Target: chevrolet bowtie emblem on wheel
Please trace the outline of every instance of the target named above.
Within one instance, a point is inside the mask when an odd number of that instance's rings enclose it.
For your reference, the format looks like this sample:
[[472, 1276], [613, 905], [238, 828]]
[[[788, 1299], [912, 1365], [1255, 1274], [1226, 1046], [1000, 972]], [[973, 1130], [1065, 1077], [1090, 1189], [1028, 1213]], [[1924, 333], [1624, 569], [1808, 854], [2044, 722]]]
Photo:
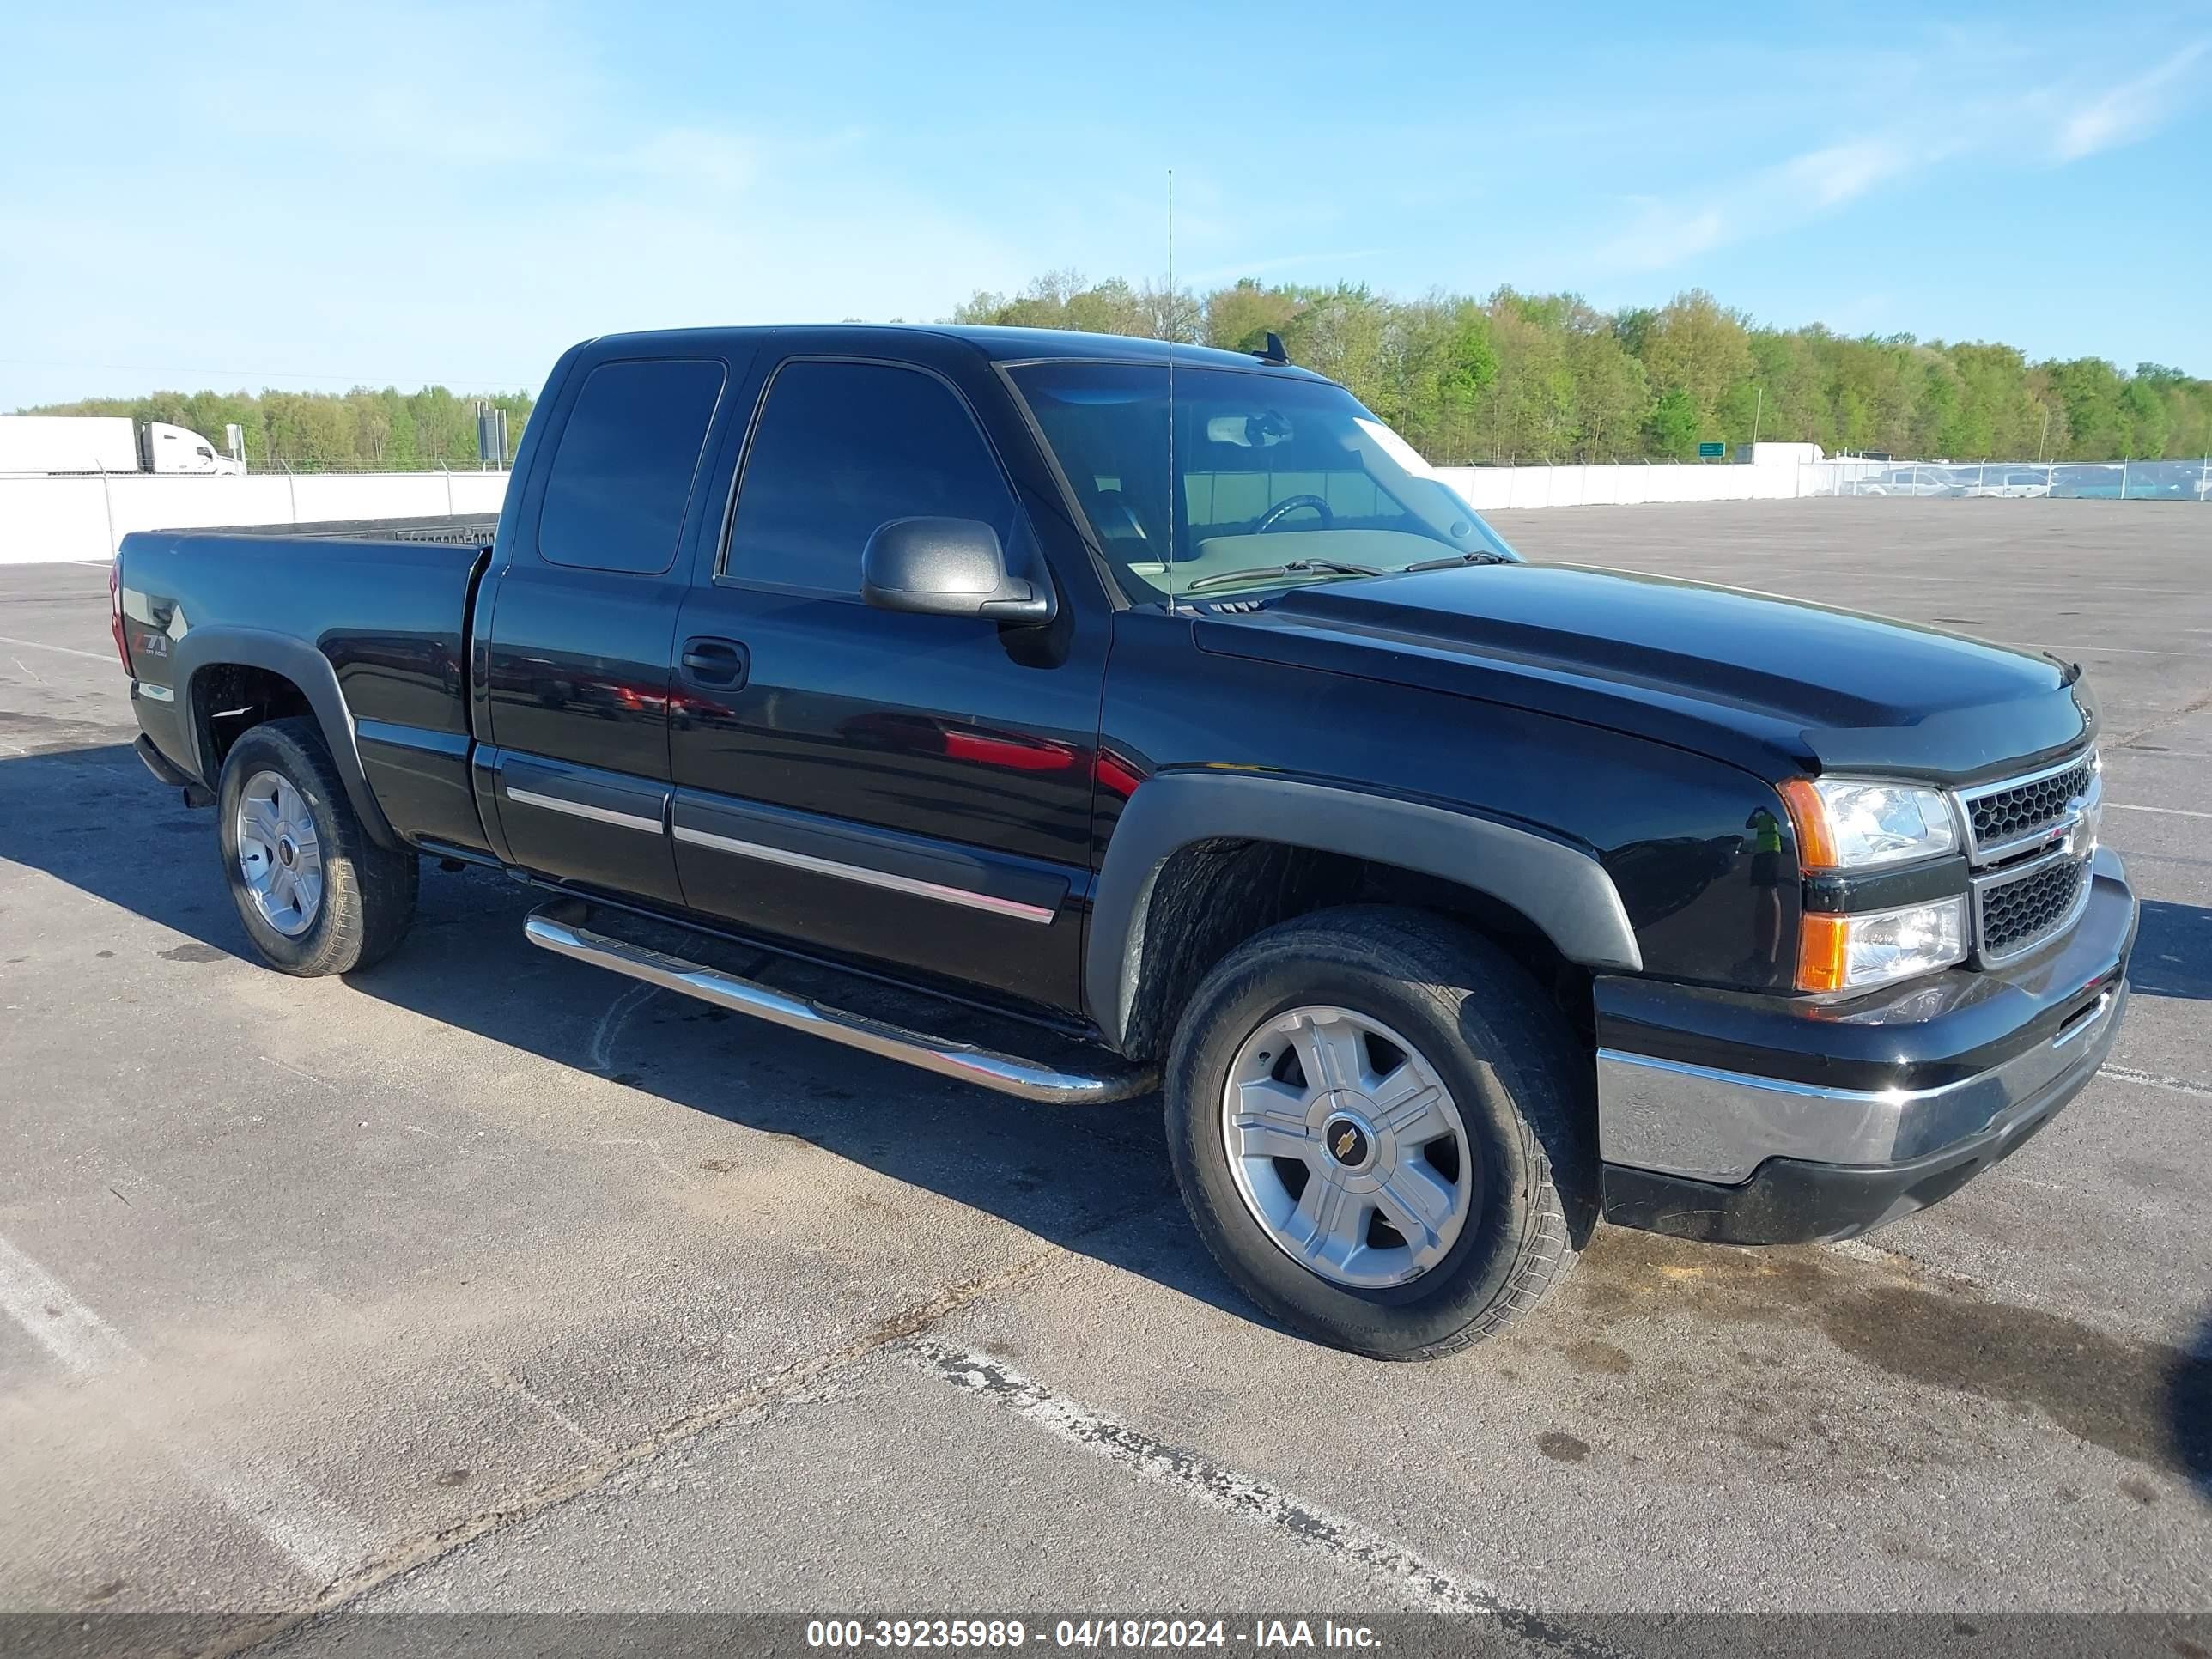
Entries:
[[1369, 1134], [1361, 1126], [1348, 1118], [1340, 1117], [1331, 1121], [1323, 1130], [1322, 1139], [1333, 1158], [1340, 1164], [1355, 1168], [1367, 1163], [1370, 1149]]

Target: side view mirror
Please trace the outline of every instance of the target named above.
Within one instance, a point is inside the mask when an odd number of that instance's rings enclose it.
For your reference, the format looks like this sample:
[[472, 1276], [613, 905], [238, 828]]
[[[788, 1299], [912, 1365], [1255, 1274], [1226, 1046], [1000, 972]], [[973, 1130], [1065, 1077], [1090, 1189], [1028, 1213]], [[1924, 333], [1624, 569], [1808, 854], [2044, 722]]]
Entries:
[[861, 593], [866, 603], [888, 610], [928, 615], [984, 617], [1006, 622], [1041, 623], [1051, 620], [1056, 608], [1050, 587], [1010, 574], [996, 531], [978, 520], [943, 517], [915, 517], [888, 520], [872, 533], [863, 553]]

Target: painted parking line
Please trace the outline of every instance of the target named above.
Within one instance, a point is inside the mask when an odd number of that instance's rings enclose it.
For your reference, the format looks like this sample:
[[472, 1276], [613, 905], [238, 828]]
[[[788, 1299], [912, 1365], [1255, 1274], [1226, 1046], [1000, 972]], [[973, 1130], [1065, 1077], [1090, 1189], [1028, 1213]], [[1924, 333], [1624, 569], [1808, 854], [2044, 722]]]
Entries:
[[[161, 1447], [200, 1492], [258, 1532], [274, 1547], [325, 1584], [367, 1557], [372, 1541], [364, 1526], [282, 1465], [167, 1444]], [[3, 1237], [0, 1237], [0, 1310], [17, 1323], [46, 1352], [74, 1376], [87, 1379], [135, 1370], [148, 1364], [118, 1332], [53, 1275]]]
[[0, 1237], [0, 1308], [56, 1361], [76, 1375], [88, 1376], [136, 1363], [138, 1356], [116, 1331], [40, 1265]]
[[924, 1338], [911, 1341], [902, 1355], [918, 1370], [981, 1397], [1047, 1432], [1155, 1484], [1324, 1557], [1336, 1566], [1428, 1612], [1486, 1615], [1511, 1635], [1550, 1650], [1607, 1659], [1618, 1652], [1609, 1645], [1508, 1603], [1492, 1587], [1452, 1573], [1366, 1527], [1249, 1474], [1212, 1462], [1194, 1450], [1164, 1443], [1132, 1426], [1053, 1392], [989, 1356]]
[[2050, 648], [2059, 651], [2084, 653], [2089, 654], [2120, 654], [2200, 657], [2203, 654], [2202, 648], [2185, 649], [2124, 647], [2102, 644], [2074, 642], [2056, 644]]
[[2212, 1086], [2184, 1079], [2108, 1064], [2100, 1066], [2099, 1074], [2139, 1085], [2161, 1089], [2212, 1100]]
[[70, 655], [92, 660], [106, 662], [116, 660], [113, 652], [103, 653], [83, 650], [10, 636], [0, 635], [0, 643]]
[[2108, 810], [2148, 813], [2199, 819], [2212, 819], [2212, 812], [2118, 803], [2107, 803]]

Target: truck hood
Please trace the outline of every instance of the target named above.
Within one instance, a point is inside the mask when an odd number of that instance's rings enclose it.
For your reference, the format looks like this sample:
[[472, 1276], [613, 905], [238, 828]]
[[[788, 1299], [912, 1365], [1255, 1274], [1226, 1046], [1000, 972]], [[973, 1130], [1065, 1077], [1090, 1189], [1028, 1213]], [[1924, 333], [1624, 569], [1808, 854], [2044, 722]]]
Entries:
[[2068, 750], [2094, 728], [2095, 713], [2074, 668], [2057, 660], [1918, 625], [1744, 591], [1627, 573], [1557, 565], [1501, 563], [1299, 587], [1252, 611], [1202, 605], [1195, 625], [1200, 649], [1429, 687], [1634, 732], [1741, 763], [1769, 777], [1853, 769], [1969, 782]]

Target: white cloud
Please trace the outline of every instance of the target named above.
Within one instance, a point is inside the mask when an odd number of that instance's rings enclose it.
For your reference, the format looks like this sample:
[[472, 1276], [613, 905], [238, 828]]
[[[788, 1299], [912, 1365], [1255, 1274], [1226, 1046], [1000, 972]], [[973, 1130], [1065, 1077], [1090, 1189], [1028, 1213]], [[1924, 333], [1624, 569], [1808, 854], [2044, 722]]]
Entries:
[[1679, 206], [1644, 198], [1632, 223], [1596, 250], [1596, 261], [1605, 268], [1648, 271], [1674, 264], [1734, 238], [1727, 211], [1718, 204]]
[[1809, 190], [1816, 204], [1824, 208], [1839, 206], [1908, 170], [1915, 163], [1912, 153], [1905, 145], [1890, 137], [1875, 137], [1834, 145], [1796, 157], [1782, 169], [1786, 182]]
[[[534, 387], [561, 350], [579, 337], [631, 327], [945, 313], [970, 290], [976, 270], [1033, 265], [1031, 251], [952, 206], [902, 187], [873, 135], [854, 124], [768, 125], [697, 106], [656, 109], [556, 15], [508, 0], [432, 16], [399, 0], [400, 10], [342, 28], [313, 17], [196, 40], [186, 27], [141, 62], [88, 65], [118, 105], [155, 109], [157, 126], [199, 133], [214, 187], [179, 190], [132, 149], [144, 139], [128, 125], [95, 131], [0, 208], [0, 313], [33, 320], [0, 362], [0, 406], [164, 386], [345, 386], [359, 382]], [[48, 108], [0, 108], [0, 136], [62, 121], [59, 90]], [[164, 306], [145, 304], [147, 270], [184, 274]]]
[[[2212, 40], [2187, 45], [2154, 69], [2092, 95], [2054, 83], [2006, 86], [1969, 57], [1942, 55], [1911, 76], [1909, 97], [1883, 111], [1890, 118], [1881, 126], [1741, 173], [1697, 195], [1670, 198], [1638, 198], [1630, 223], [1605, 236], [1589, 257], [1601, 270], [1649, 271], [1675, 265], [1718, 247], [1798, 228], [1845, 209], [1871, 194], [1943, 164], [1985, 170], [2046, 149], [2061, 164], [2142, 139], [2176, 114], [2197, 84], [2188, 74], [2212, 49]], [[2028, 72], [2029, 60], [2014, 52], [1993, 66], [2006, 78]]]
[[1800, 224], [1837, 210], [1922, 164], [1926, 155], [1895, 135], [1872, 135], [1808, 151], [1730, 180], [1712, 194], [1684, 202], [1637, 198], [1635, 216], [1597, 248], [1595, 258], [1601, 268], [1634, 271], [1662, 270], [1723, 246]]
[[2154, 69], [2111, 88], [2067, 116], [2058, 127], [2052, 150], [2060, 161], [2070, 161], [2135, 142], [2150, 134], [2174, 112], [2180, 100], [2173, 94], [2183, 76], [2212, 48], [2212, 41], [2197, 40]]
[[1899, 131], [1869, 134], [1821, 146], [1724, 181], [1714, 191], [1690, 199], [1632, 198], [1637, 210], [1630, 222], [1601, 242], [1591, 257], [1601, 270], [1646, 271], [1664, 269], [1721, 246], [1790, 228], [1836, 211], [1883, 185], [1902, 178], [1950, 149], [1942, 138]]

